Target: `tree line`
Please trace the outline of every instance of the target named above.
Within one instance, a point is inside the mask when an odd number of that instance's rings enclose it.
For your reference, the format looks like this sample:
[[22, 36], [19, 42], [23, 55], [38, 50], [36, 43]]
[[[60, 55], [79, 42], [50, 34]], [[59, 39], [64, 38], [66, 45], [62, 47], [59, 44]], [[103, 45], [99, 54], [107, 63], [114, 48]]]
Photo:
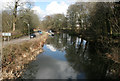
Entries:
[[31, 2], [26, 1], [28, 2], [22, 2], [22, 0], [13, 0], [13, 2], [8, 2], [7, 5], [6, 4], [4, 11], [3, 9], [1, 14], [2, 16], [2, 32], [11, 32], [15, 33], [19, 34], [18, 33], [23, 35], [27, 35], [28, 33], [29, 30], [31, 34], [32, 33], [34, 28], [38, 27], [40, 22], [40, 20], [38, 16], [39, 15], [36, 15], [32, 9], [32, 7], [35, 5], [33, 4], [35, 3]]
[[23, 34], [28, 34], [29, 28], [32, 34], [33, 27], [34, 28], [39, 27], [45, 29], [52, 29], [57, 31], [62, 30], [67, 30], [73, 33], [73, 34], [78, 33], [76, 34], [81, 34], [93, 36], [94, 34], [95, 38], [97, 36], [116, 35], [120, 35], [120, 14], [119, 16], [120, 10], [120, 2], [82, 2], [77, 2], [69, 6], [66, 14], [57, 14], [49, 15], [45, 16], [43, 20], [40, 21], [39, 17], [37, 16], [31, 8], [32, 8], [34, 4], [31, 2], [21, 2], [21, 0], [14, 0], [11, 7], [8, 2], [8, 5], [5, 10], [2, 11], [2, 31], [5, 32], [16, 32], [16, 30], [18, 34], [18, 31]]
[[[118, 62], [119, 64], [119, 58], [120, 50], [119, 52], [120, 46], [120, 14], [119, 16], [120, 10], [120, 2], [100, 2], [88, 3], [76, 2], [76, 3], [69, 6], [66, 15], [62, 14], [57, 14], [46, 16], [41, 22], [41, 26], [46, 29], [51, 29], [57, 31], [63, 31], [67, 33], [72, 35], [76, 35], [80, 36], [81, 40], [85, 39], [86, 40], [90, 43], [94, 45], [92, 46], [98, 46], [94, 48], [97, 50], [97, 49], [101, 49], [98, 51], [104, 54], [102, 55], [106, 55], [109, 58], [113, 60], [114, 62]], [[56, 38], [55, 40], [57, 41]], [[53, 43], [55, 43], [54, 41]], [[74, 49], [73, 47], [72, 49]]]
[[67, 14], [66, 15], [62, 14], [57, 14], [46, 16], [43, 20], [42, 22], [41, 20], [41, 27], [55, 30], [70, 30], [68, 31], [72, 30], [71, 32], [77, 33], [80, 34], [84, 34], [100, 36], [100, 35], [104, 36], [109, 35], [120, 35], [120, 14], [119, 16], [120, 10], [120, 2], [90, 2], [84, 3], [86, 2], [76, 2], [76, 3], [69, 6], [67, 12]]

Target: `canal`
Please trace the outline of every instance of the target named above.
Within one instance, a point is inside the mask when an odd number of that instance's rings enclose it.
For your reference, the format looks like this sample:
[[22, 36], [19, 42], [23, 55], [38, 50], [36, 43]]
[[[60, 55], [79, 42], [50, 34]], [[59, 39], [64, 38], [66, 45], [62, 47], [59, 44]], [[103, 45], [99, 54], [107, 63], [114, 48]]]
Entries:
[[55, 36], [51, 37], [49, 37], [46, 43], [43, 48], [44, 50], [44, 52], [38, 55], [35, 61], [32, 61], [28, 66], [28, 68], [27, 68], [22, 76], [22, 78], [27, 79], [103, 79], [113, 77], [113, 75], [111, 75], [111, 69], [113, 62], [109, 61], [102, 57], [104, 57], [104, 56], [99, 49], [97, 49], [93, 43], [90, 43], [85, 40], [82, 39], [76, 36], [72, 36], [68, 34], [63, 33], [61, 34], [56, 34]]

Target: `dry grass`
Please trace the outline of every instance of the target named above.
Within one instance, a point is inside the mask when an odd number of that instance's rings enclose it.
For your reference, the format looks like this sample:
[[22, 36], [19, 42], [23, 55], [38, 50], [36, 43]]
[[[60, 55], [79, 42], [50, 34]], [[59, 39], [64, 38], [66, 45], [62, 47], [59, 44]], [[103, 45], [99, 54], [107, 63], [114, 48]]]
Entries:
[[3, 79], [7, 79], [9, 78], [11, 79], [19, 77], [21, 74], [21, 70], [23, 70], [26, 63], [27, 65], [30, 61], [35, 60], [35, 58], [41, 51], [42, 53], [42, 47], [47, 38], [47, 36], [48, 35], [44, 34], [39, 38], [38, 38], [27, 41], [23, 43], [17, 44], [12, 44], [7, 46], [3, 48], [2, 61], [3, 75]]

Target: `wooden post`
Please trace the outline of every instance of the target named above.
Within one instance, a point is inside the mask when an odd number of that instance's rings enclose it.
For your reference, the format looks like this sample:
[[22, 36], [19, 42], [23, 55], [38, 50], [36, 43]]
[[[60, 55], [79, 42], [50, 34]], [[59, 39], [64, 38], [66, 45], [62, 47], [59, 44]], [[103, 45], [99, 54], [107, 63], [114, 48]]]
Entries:
[[8, 37], [8, 42], [9, 40], [9, 35]]

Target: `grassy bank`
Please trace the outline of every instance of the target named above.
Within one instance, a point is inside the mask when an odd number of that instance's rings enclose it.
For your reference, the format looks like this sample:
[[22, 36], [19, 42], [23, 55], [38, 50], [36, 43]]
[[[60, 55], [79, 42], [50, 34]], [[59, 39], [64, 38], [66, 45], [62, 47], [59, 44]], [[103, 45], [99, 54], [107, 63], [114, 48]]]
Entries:
[[2, 61], [2, 78], [5, 79], [15, 79], [21, 76], [22, 73], [24, 68], [25, 68], [26, 64], [28, 64], [30, 61], [35, 60], [36, 56], [43, 51], [42, 48], [47, 38], [47, 34], [43, 34], [43, 35], [37, 38], [33, 39], [30, 40], [23, 43], [17, 44], [13, 44], [6, 46], [3, 48]]

